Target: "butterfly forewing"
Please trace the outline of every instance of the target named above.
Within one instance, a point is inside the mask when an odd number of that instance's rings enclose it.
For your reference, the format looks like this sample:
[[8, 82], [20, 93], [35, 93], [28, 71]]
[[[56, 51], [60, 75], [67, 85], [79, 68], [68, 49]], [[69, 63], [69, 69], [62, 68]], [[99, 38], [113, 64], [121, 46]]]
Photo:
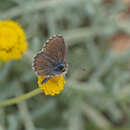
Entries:
[[45, 53], [50, 57], [56, 61], [54, 62], [60, 63], [64, 63], [65, 62], [66, 54], [66, 46], [64, 42], [64, 38], [62, 36], [56, 35], [56, 36], [49, 39], [46, 44], [44, 48]]

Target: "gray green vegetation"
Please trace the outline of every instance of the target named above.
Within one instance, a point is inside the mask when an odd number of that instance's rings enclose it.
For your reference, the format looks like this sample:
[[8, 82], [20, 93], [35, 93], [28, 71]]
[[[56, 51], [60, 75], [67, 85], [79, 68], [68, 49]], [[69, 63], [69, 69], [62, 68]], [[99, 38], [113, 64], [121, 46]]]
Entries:
[[21, 60], [8, 62], [3, 64], [0, 69], [0, 101], [10, 99], [24, 94], [33, 90], [38, 87], [37, 82], [37, 78], [31, 67], [33, 55], [41, 49], [45, 41], [51, 36], [55, 34], [62, 34], [68, 47], [67, 63], [70, 65], [66, 77], [67, 84], [66, 82], [65, 88], [62, 93], [56, 96], [46, 96], [42, 93], [28, 100], [23, 101], [17, 104], [0, 108], [0, 130], [130, 130], [130, 54], [129, 50], [119, 55], [115, 50], [111, 48], [110, 38], [116, 34], [121, 32], [129, 34], [130, 32], [130, 22], [125, 22], [125, 25], [117, 19], [118, 15], [127, 8], [123, 1], [117, 0], [107, 0], [108, 2], [104, 3], [103, 0], [0, 0], [0, 20], [11, 19], [19, 22], [26, 32], [29, 45], [28, 51], [26, 52]]

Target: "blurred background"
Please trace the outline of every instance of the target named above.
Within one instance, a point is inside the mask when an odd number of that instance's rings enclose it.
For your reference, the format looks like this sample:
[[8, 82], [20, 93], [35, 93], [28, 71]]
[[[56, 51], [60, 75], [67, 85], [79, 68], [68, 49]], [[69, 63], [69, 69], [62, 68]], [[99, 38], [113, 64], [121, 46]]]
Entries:
[[51, 36], [55, 34], [60, 34], [63, 36], [68, 47], [67, 62], [69, 66], [68, 72], [66, 76], [66, 81], [65, 88], [59, 95], [53, 96], [46, 96], [42, 93], [28, 100], [26, 100], [15, 105], [0, 108], [0, 130], [130, 130], [130, 52], [129, 48], [130, 44], [130, 0], [4, 0], [0, 0], [0, 20], [4, 20], [11, 19], [20, 23], [26, 33], [29, 46], [28, 49], [21, 60], [8, 62], [0, 65], [0, 100], [4, 100], [20, 96], [37, 88], [37, 78], [31, 67], [33, 55], [41, 50], [45, 41]]

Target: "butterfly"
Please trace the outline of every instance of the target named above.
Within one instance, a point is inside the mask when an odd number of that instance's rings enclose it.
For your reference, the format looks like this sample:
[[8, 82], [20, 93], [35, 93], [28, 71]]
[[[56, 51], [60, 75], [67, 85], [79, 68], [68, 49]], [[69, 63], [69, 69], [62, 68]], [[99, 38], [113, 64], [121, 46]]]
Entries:
[[57, 35], [55, 36], [54, 36], [50, 38], [46, 41], [45, 45], [41, 51], [42, 52], [37, 53], [35, 57], [34, 58], [33, 63], [32, 65], [34, 70], [38, 76], [44, 76], [45, 78], [41, 83], [41, 84], [45, 83], [52, 77], [63, 74], [65, 75], [66, 71], [67, 73], [68, 64], [66, 64], [66, 50], [67, 52], [65, 41], [64, 43], [64, 38], [62, 36], [58, 35]]

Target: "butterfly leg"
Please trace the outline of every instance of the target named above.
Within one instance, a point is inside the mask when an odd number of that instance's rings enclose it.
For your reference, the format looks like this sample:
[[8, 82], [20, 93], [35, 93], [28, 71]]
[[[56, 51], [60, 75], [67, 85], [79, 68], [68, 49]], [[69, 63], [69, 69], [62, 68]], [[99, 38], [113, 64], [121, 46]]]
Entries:
[[50, 78], [50, 77], [46, 78], [40, 83], [42, 84], [46, 83]]

